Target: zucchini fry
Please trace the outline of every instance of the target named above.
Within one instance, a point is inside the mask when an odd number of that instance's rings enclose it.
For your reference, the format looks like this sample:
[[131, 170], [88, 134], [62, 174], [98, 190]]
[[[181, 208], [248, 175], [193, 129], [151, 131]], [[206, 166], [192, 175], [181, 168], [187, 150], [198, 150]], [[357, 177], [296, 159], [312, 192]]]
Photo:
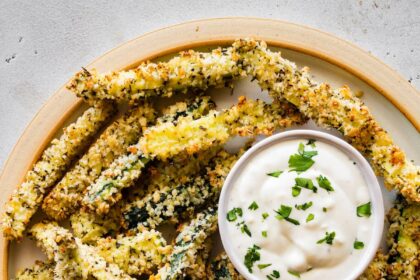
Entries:
[[10, 199], [5, 206], [5, 214], [2, 221], [2, 227], [4, 236], [8, 239], [18, 239], [22, 238], [23, 233], [31, 218], [41, 204], [45, 194], [54, 183], [62, 177], [65, 171], [76, 157], [80, 154], [106, 122], [113, 116], [116, 111], [112, 103], [101, 103], [86, 110], [80, 118], [74, 123], [65, 128], [62, 136], [58, 139], [54, 139], [49, 146], [43, 153], [40, 159], [26, 175], [25, 180], [17, 190], [12, 195]]
[[56, 264], [54, 271], [55, 279], [90, 279], [89, 276], [99, 280], [116, 279], [133, 279], [122, 271], [117, 265], [111, 263], [107, 263], [104, 258], [99, 256], [95, 248], [82, 243], [80, 239], [73, 237], [69, 231], [59, 226], [54, 222], [48, 223], [40, 223], [35, 225], [30, 232], [33, 237], [37, 240], [37, 244], [44, 250], [50, 260], [54, 260]]
[[93, 212], [87, 211], [83, 209], [77, 212], [70, 216], [70, 221], [74, 236], [80, 239], [83, 243], [92, 245], [96, 243], [99, 239], [105, 236], [112, 236], [116, 234], [121, 227], [120, 222], [120, 208], [118, 204], [117, 204], [105, 215], [100, 216]]
[[207, 279], [206, 270], [209, 257], [211, 253], [212, 247], [212, 241], [211, 237], [208, 237], [203, 244], [201, 249], [198, 250], [197, 256], [194, 263], [189, 266], [186, 270], [187, 279], [196, 280]]
[[176, 238], [174, 248], [173, 246], [173, 251], [169, 257], [169, 262], [159, 270], [157, 274], [150, 277], [151, 280], [158, 280], [181, 279], [186, 275], [186, 271], [195, 264], [197, 255], [204, 245], [207, 238], [217, 230], [217, 210], [211, 207], [200, 213], [188, 224], [183, 224], [180, 229], [180, 233]]
[[388, 265], [387, 261], [388, 259], [388, 255], [382, 254], [381, 252], [377, 252], [376, 256], [375, 257], [364, 272], [359, 278], [358, 276], [358, 280], [382, 280], [389, 279], [386, 277], [388, 277], [387, 273]]
[[244, 280], [245, 278], [240, 275], [231, 262], [226, 254], [227, 253], [223, 253], [219, 255], [215, 258], [215, 259], [211, 261], [207, 268], [207, 279], [212, 280]]
[[190, 89], [198, 89], [205, 90], [210, 87], [221, 87], [228, 86], [233, 78], [237, 78], [243, 76], [244, 71], [240, 68], [241, 59], [236, 54], [234, 48], [226, 49], [222, 49], [218, 48], [209, 53], [202, 53], [191, 50], [182, 52], [176, 57], [167, 62], [159, 63], [143, 63], [137, 68], [132, 70], [103, 74], [99, 74], [94, 70], [89, 71], [85, 69], [75, 75], [74, 79], [69, 83], [68, 88], [78, 96], [88, 100], [94, 101], [100, 99], [112, 99], [120, 101], [135, 101], [150, 96], [166, 96], [170, 97], [174, 92], [181, 92], [185, 93]]
[[[102, 172], [99, 178], [91, 185], [87, 188], [87, 193], [83, 199], [83, 204], [100, 215], [108, 212], [110, 207], [122, 198], [121, 189], [129, 187], [139, 178], [145, 165], [150, 161], [149, 157], [145, 156], [139, 148], [139, 143], [128, 147], [128, 153], [117, 158], [106, 170]], [[169, 114], [158, 120], [159, 125], [165, 125], [168, 123], [172, 123], [187, 119], [192, 120], [197, 113], [206, 114], [214, 105], [210, 98], [201, 96], [186, 105], [182, 103], [175, 104], [175, 109], [169, 109]]]
[[76, 245], [73, 236], [65, 229], [60, 227], [55, 223], [42, 222], [35, 225], [29, 231], [30, 236], [35, 239], [37, 244], [46, 254], [48, 259], [55, 263], [54, 272], [54, 279], [74, 279], [81, 278], [82, 272], [82, 268], [78, 266], [75, 253]]
[[50, 280], [54, 278], [54, 265], [52, 262], [48, 262], [36, 261], [34, 265], [28, 268], [22, 270], [18, 272], [15, 278], [15, 280]]
[[99, 255], [103, 257], [107, 262], [116, 264], [127, 273], [133, 276], [139, 276], [145, 274], [152, 274], [155, 270], [167, 262], [167, 257], [170, 253], [173, 247], [166, 245], [166, 241], [159, 232], [152, 230], [150, 231], [144, 231], [133, 236], [126, 236], [120, 235], [115, 238], [106, 238], [98, 240], [96, 247]]
[[132, 201], [125, 206], [123, 212], [123, 226], [131, 230], [147, 228], [155, 228], [162, 223], [169, 221], [173, 223], [177, 223], [181, 217], [190, 216], [194, 212], [196, 208], [203, 205], [208, 201], [217, 197], [223, 185], [224, 180], [229, 171], [241, 154], [232, 155], [222, 150], [209, 162], [209, 167], [205, 168], [195, 177], [184, 183], [177, 185], [168, 185], [164, 188], [149, 192], [146, 196]]
[[76, 211], [80, 206], [84, 191], [100, 174], [104, 170], [109, 167], [114, 160], [125, 152], [129, 145], [133, 144], [139, 139], [142, 129], [152, 122], [155, 116], [154, 110], [150, 104], [143, 104], [138, 107], [131, 109], [128, 113], [118, 119], [108, 127], [88, 150], [87, 152], [77, 163], [61, 180], [45, 198], [42, 206], [45, 213], [50, 217], [56, 220], [63, 220]]
[[420, 204], [410, 204], [401, 197], [398, 197], [395, 205], [388, 214], [390, 225], [387, 242], [390, 249], [388, 255], [388, 279], [399, 279], [403, 280], [414, 279], [420, 275]]
[[152, 157], [156, 157], [162, 160], [181, 154], [191, 155], [198, 151], [205, 150], [212, 146], [225, 144], [230, 137], [235, 135], [248, 136], [254, 136], [260, 134], [271, 135], [275, 129], [303, 123], [304, 119], [294, 110], [293, 105], [283, 102], [278, 102], [271, 104], [267, 104], [260, 100], [248, 100], [244, 97], [240, 97], [238, 104], [222, 112], [212, 111], [206, 116], [193, 121], [181, 121], [176, 124], [168, 123], [164, 125], [152, 127], [145, 132], [139, 144], [145, 156]]
[[336, 128], [350, 141], [353, 146], [370, 158], [373, 166], [378, 174], [384, 177], [386, 185], [390, 188], [395, 188], [411, 201], [420, 202], [420, 167], [415, 166], [406, 156], [402, 150], [396, 146], [387, 132], [381, 127], [361, 100], [354, 96], [347, 86], [335, 90], [327, 84], [319, 84], [309, 75], [307, 67], [299, 71], [295, 64], [281, 57], [281, 53], [269, 51], [265, 43], [252, 40], [238, 40], [233, 45], [243, 59], [243, 65], [249, 75], [257, 79], [262, 89], [267, 89], [272, 97], [276, 99], [285, 99], [295, 105], [303, 115], [315, 121], [318, 125], [328, 128]]

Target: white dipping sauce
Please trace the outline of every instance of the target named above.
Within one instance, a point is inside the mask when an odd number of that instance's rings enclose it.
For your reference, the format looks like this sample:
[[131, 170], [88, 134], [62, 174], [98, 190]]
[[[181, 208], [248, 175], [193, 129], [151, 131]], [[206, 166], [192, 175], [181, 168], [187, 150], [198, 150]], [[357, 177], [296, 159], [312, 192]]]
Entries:
[[[357, 217], [356, 212], [357, 207], [370, 202], [368, 187], [359, 168], [346, 154], [336, 147], [318, 140], [312, 148], [307, 139], [300, 139], [274, 143], [266, 147], [248, 158], [232, 185], [232, 191], [229, 197], [227, 209], [241, 208], [242, 216], [237, 215], [236, 221], [227, 222], [229, 239], [240, 259], [243, 260], [249, 248], [255, 245], [259, 247], [260, 260], [253, 263], [252, 274], [263, 280], [275, 270], [279, 271], [282, 279], [297, 279], [290, 271], [300, 273], [300, 279], [338, 279], [342, 275], [348, 275], [360, 260], [364, 249], [354, 249], [355, 240], [363, 242], [366, 249], [371, 235], [372, 219], [368, 217]], [[290, 156], [298, 153], [299, 143], [304, 143], [305, 151], [315, 150], [318, 154], [311, 159], [315, 162], [308, 170], [298, 173], [290, 170], [288, 163]], [[293, 197], [292, 192], [296, 177], [311, 179], [317, 189], [317, 193], [302, 187], [299, 196]], [[279, 209], [281, 205], [293, 207], [289, 217], [301, 223], [297, 225], [285, 220], [279, 220], [275, 211]], [[334, 190], [329, 192], [319, 186], [316, 178], [321, 175], [327, 178]], [[336, 233], [331, 245], [325, 241], [321, 243], [316, 243], [325, 237], [327, 233]], [[294, 206], [312, 202], [312, 206], [305, 210], [299, 210]], [[280, 170], [284, 172], [279, 176], [275, 177], [266, 174]], [[240, 227], [247, 226], [252, 236], [248, 236]], [[250, 210], [249, 206], [255, 201], [258, 206], [257, 210]], [[258, 268], [258, 264], [272, 264], [262, 269]], [[313, 220], [305, 222], [309, 214], [313, 214]], [[268, 213], [268, 217], [264, 220], [263, 213]]]

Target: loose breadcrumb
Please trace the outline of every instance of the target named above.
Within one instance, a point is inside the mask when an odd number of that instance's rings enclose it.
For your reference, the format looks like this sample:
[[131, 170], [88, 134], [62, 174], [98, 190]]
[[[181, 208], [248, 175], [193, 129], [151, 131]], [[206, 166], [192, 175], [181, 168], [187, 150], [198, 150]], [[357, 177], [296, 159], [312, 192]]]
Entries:
[[25, 180], [17, 190], [13, 194], [5, 206], [5, 214], [2, 221], [2, 227], [4, 236], [8, 239], [20, 239], [28, 223], [41, 204], [45, 194], [63, 174], [72, 162], [83, 150], [90, 142], [97, 133], [116, 111], [114, 106], [109, 103], [101, 103], [86, 110], [80, 118], [74, 123], [65, 128], [62, 136], [58, 139], [54, 139], [49, 146], [43, 153], [40, 159], [26, 175]]
[[42, 207], [44, 212], [50, 217], [56, 220], [63, 220], [80, 208], [81, 201], [85, 190], [100, 174], [104, 170], [109, 167], [116, 158], [124, 153], [128, 147], [138, 141], [142, 131], [148, 124], [152, 123], [155, 117], [155, 112], [150, 104], [146, 103], [132, 109], [109, 126], [91, 146], [83, 157], [77, 163], [61, 180], [45, 198]]

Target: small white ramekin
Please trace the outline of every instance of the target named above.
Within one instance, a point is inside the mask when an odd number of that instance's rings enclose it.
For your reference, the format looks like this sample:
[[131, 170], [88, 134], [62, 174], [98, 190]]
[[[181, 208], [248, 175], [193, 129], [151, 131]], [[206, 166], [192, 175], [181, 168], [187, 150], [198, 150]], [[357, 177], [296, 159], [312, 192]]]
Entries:
[[350, 157], [349, 158], [356, 162], [367, 184], [372, 206], [372, 214], [373, 220], [372, 229], [372, 233], [369, 245], [365, 248], [364, 253], [359, 262], [350, 275], [337, 275], [336, 279], [349, 280], [355, 279], [362, 274], [374, 257], [382, 238], [384, 222], [384, 205], [380, 186], [374, 173], [368, 161], [354, 148], [344, 140], [323, 132], [312, 130], [291, 130], [274, 135], [267, 138], [258, 143], [247, 151], [236, 163], [230, 172], [226, 179], [220, 196], [218, 209], [218, 222], [221, 238], [224, 248], [230, 259], [238, 271], [248, 280], [259, 280], [256, 276], [248, 272], [243, 262], [235, 252], [228, 234], [228, 224], [226, 217], [228, 211], [227, 206], [233, 184], [244, 165], [249, 157], [257, 153], [266, 146], [271, 144], [294, 139], [315, 139], [334, 146], [338, 148]]

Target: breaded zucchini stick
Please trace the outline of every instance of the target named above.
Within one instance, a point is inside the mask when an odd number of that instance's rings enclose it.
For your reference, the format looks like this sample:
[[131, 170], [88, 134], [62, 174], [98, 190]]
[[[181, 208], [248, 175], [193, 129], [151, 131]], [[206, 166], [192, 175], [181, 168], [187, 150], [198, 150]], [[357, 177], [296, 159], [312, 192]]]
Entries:
[[201, 150], [205, 150], [212, 146], [224, 144], [230, 137], [235, 135], [248, 136], [254, 136], [260, 134], [271, 135], [275, 129], [303, 123], [304, 119], [294, 110], [294, 106], [284, 102], [277, 102], [272, 104], [268, 104], [260, 100], [248, 100], [244, 97], [240, 97], [238, 104], [228, 109], [221, 112], [213, 111], [206, 116], [193, 121], [181, 121], [176, 124], [168, 123], [164, 125], [152, 127], [145, 132], [139, 144], [144, 154], [149, 157], [156, 157], [163, 160], [181, 154], [193, 154]]
[[114, 235], [118, 232], [121, 227], [120, 222], [120, 218], [121, 214], [119, 205], [117, 204], [105, 215], [98, 215], [94, 212], [86, 211], [82, 209], [70, 216], [70, 221], [74, 236], [80, 239], [83, 243], [93, 245], [91, 244], [96, 244], [97, 240], [105, 236]]
[[210, 87], [214, 86], [219, 87], [227, 86], [232, 79], [243, 76], [244, 72], [240, 66], [241, 62], [240, 57], [236, 55], [234, 48], [226, 49], [218, 48], [209, 53], [202, 53], [191, 50], [182, 52], [176, 57], [167, 62], [155, 63], [143, 63], [135, 69], [131, 70], [104, 74], [100, 74], [93, 70], [89, 71], [85, 69], [75, 75], [74, 79], [69, 84], [67, 88], [86, 100], [111, 99], [122, 101], [135, 101], [150, 96], [170, 96], [175, 92], [186, 92], [190, 89], [198, 89], [205, 90]]
[[225, 178], [232, 167], [241, 154], [231, 155], [222, 149], [210, 162], [208, 167], [203, 169], [201, 172], [187, 182], [176, 185], [168, 185], [164, 188], [149, 192], [145, 197], [140, 197], [136, 200], [132, 201], [125, 206], [123, 212], [123, 226], [128, 229], [147, 228], [155, 228], [162, 223], [169, 221], [175, 223], [179, 222], [179, 218], [191, 215], [197, 207], [204, 205], [208, 201], [217, 197], [222, 187]]
[[252, 40], [238, 40], [233, 45], [243, 59], [243, 65], [249, 75], [253, 76], [259, 83], [262, 89], [268, 90], [271, 96], [277, 99], [285, 99], [295, 105], [301, 113], [315, 121], [318, 125], [328, 128], [336, 128], [360, 151], [370, 158], [373, 166], [378, 174], [384, 177], [386, 185], [390, 188], [394, 188], [401, 192], [406, 198], [412, 201], [420, 202], [420, 167], [415, 166], [406, 156], [401, 149], [397, 147], [387, 132], [381, 127], [361, 100], [354, 96], [347, 86], [335, 90], [327, 84], [318, 84], [308, 73], [308, 68], [298, 70], [295, 64], [281, 57], [281, 53], [269, 51], [265, 43]]
[[375, 257], [364, 272], [359, 278], [358, 276], [358, 280], [383, 280], [388, 279], [387, 276], [388, 262], [387, 264], [388, 257], [389, 256], [378, 251]]
[[113, 116], [116, 111], [112, 103], [102, 103], [88, 109], [78, 118], [76, 122], [65, 128], [62, 136], [58, 139], [54, 139], [49, 146], [43, 153], [38, 161], [26, 175], [25, 180], [17, 190], [13, 194], [5, 206], [5, 214], [2, 221], [2, 227], [4, 235], [7, 239], [17, 239], [21, 238], [25, 229], [31, 218], [41, 204], [45, 194], [54, 183], [59, 180], [65, 171], [76, 157], [80, 154], [106, 122]]
[[420, 204], [409, 204], [403, 197], [398, 197], [395, 205], [388, 214], [388, 218], [390, 225], [387, 242], [389, 247], [388, 261], [387, 279], [415, 279], [419, 277], [420, 273]]
[[55, 263], [54, 270], [54, 279], [76, 279], [81, 277], [82, 273], [82, 268], [78, 265], [75, 252], [77, 247], [73, 237], [69, 231], [59, 226], [54, 222], [51, 223], [47, 222], [43, 222], [35, 225], [29, 231], [30, 236], [35, 239], [37, 244], [46, 254], [48, 259]]
[[158, 271], [157, 275], [151, 276], [151, 280], [160, 280], [179, 279], [185, 276], [188, 268], [194, 266], [197, 256], [205, 243], [207, 238], [217, 230], [217, 210], [210, 207], [197, 215], [189, 224], [182, 225], [179, 234], [176, 238], [174, 248], [172, 253], [169, 257], [169, 262]]
[[[117, 158], [106, 170], [102, 172], [100, 176], [93, 184], [88, 187], [87, 192], [82, 202], [92, 210], [99, 214], [103, 214], [109, 211], [110, 206], [114, 204], [121, 199], [121, 193], [122, 189], [129, 187], [139, 178], [145, 165], [150, 161], [149, 157], [145, 156], [139, 148], [139, 144], [128, 147], [128, 153]], [[174, 104], [174, 109], [169, 109], [170, 114], [157, 121], [162, 125], [188, 119], [190, 122], [197, 113], [204, 114], [213, 108], [214, 104], [209, 97], [204, 97], [200, 96], [187, 104], [183, 103]]]
[[210, 262], [207, 268], [207, 279], [212, 280], [244, 280], [245, 278], [240, 275], [231, 262], [226, 254], [227, 253], [223, 253], [219, 255], [216, 258]]
[[153, 230], [149, 231], [144, 231], [133, 236], [128, 236], [118, 235], [115, 239], [111, 238], [106, 238], [98, 240], [96, 247], [99, 255], [103, 257], [107, 262], [116, 264], [127, 273], [133, 276], [139, 276], [145, 274], [150, 275], [167, 261], [167, 257], [171, 252], [172, 246], [166, 244], [166, 241], [160, 232]]
[[207, 270], [207, 265], [212, 248], [212, 240], [211, 236], [207, 238], [202, 246], [202, 248], [198, 250], [197, 255], [197, 256], [194, 263], [189, 266], [186, 270], [187, 279], [196, 280], [208, 279], [207, 278], [207, 274], [206, 268]]
[[18, 272], [15, 278], [15, 280], [50, 280], [54, 278], [54, 263], [50, 262], [48, 262], [36, 261], [34, 265], [28, 268], [22, 270]]
[[128, 146], [137, 142], [143, 129], [155, 119], [155, 112], [150, 104], [145, 103], [131, 110], [111, 124], [90, 147], [86, 153], [77, 163], [61, 180], [45, 198], [42, 206], [45, 213], [50, 217], [56, 220], [63, 220], [76, 211], [80, 206], [84, 191], [100, 174], [104, 170], [119, 156], [125, 153]]
[[54, 222], [48, 223], [40, 223], [35, 225], [30, 232], [33, 237], [37, 240], [37, 244], [45, 251], [49, 259], [54, 260], [56, 264], [54, 271], [55, 279], [90, 279], [91, 276], [98, 280], [117, 279], [133, 279], [126, 274], [116, 265], [111, 263], [107, 263], [103, 257], [99, 256], [95, 248], [82, 243], [80, 239], [73, 237], [69, 231], [59, 226]]

